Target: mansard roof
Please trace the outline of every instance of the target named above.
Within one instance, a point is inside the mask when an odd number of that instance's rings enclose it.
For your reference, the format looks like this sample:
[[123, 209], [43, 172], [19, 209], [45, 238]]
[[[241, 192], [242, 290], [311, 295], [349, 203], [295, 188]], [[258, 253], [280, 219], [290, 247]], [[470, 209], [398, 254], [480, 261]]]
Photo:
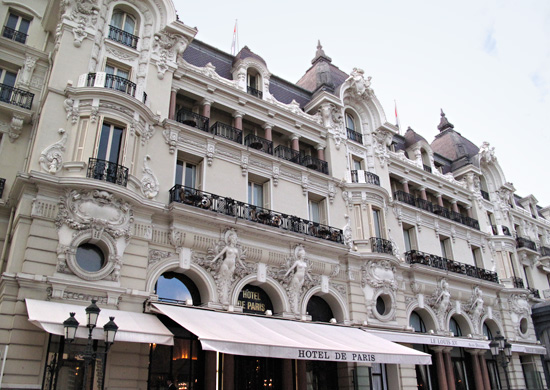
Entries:
[[452, 161], [463, 159], [469, 160], [472, 157], [478, 154], [479, 148], [474, 144], [455, 130], [453, 125], [448, 121], [443, 111], [441, 111], [441, 121], [438, 127], [440, 131], [431, 144], [433, 151], [438, 153]]
[[410, 127], [408, 127], [407, 131], [406, 131], [404, 136], [405, 140], [405, 145], [403, 147], [408, 148], [413, 145], [420, 141], [424, 141], [427, 145], [428, 143], [424, 137], [417, 133]]
[[246, 58], [250, 58], [250, 57], [257, 60], [267, 67], [266, 63], [262, 57], [256, 54], [249, 49], [248, 46], [244, 46], [237, 54], [234, 58], [233, 63], [234, 64], [238, 61]]

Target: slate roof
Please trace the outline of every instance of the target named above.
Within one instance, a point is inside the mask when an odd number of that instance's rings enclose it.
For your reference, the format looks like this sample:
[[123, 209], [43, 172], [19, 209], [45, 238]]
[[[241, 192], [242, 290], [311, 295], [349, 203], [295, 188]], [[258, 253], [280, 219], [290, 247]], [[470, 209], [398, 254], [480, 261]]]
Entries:
[[263, 58], [256, 54], [251, 51], [248, 47], [249, 46], [244, 46], [237, 54], [234, 58], [233, 64], [239, 60], [243, 60], [243, 59], [251, 57], [257, 60], [262, 63], [267, 67], [267, 65], [263, 59]]
[[[463, 136], [458, 132], [454, 130], [454, 126], [450, 123], [448, 121], [443, 111], [441, 111], [441, 121], [438, 127], [440, 133], [435, 138], [431, 145], [433, 151], [438, 153], [450, 160], [454, 162], [460, 159], [469, 162], [471, 158], [478, 154], [479, 148], [474, 144]], [[458, 164], [462, 166], [467, 164]], [[453, 167], [453, 170], [459, 167]]]
[[408, 127], [408, 128], [404, 135], [405, 141], [404, 148], [408, 148], [416, 143], [420, 141], [423, 141], [427, 143], [426, 139], [422, 136], [414, 131], [411, 127]]

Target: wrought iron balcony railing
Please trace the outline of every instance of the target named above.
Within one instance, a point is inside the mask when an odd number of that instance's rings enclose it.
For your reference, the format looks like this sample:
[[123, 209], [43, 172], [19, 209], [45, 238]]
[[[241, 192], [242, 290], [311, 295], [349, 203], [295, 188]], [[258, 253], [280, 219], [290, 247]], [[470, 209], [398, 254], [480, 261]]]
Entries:
[[28, 35], [26, 34], [6, 26], [4, 26], [3, 31], [3, 37], [20, 43], [25, 44]]
[[203, 116], [195, 113], [189, 110], [184, 109], [180, 109], [176, 114], [175, 120], [180, 123], [193, 127], [194, 127], [207, 132], [209, 131], [209, 118]]
[[423, 164], [423, 167], [424, 171], [431, 173], [432, 173], [432, 168], [430, 166]]
[[[380, 186], [380, 181], [379, 176], [373, 173], [367, 171], [361, 170], [352, 170], [351, 173], [351, 179], [353, 183], [365, 183]], [[363, 182], [363, 178], [364, 176], [364, 180]]]
[[436, 205], [434, 203], [433, 208], [433, 213], [437, 214], [445, 218], [450, 219], [451, 219], [450, 210], [442, 206]]
[[328, 174], [328, 163], [315, 157], [308, 155], [300, 155], [300, 165], [304, 166], [310, 169], [326, 174]]
[[33, 93], [26, 91], [4, 84], [0, 84], [0, 101], [20, 107], [26, 109], [31, 109], [34, 97]]
[[498, 283], [498, 277], [496, 272], [491, 271], [471, 265], [459, 262], [434, 255], [414, 250], [412, 250], [405, 253], [406, 260], [408, 264], [420, 264], [439, 269], [451, 272], [465, 275], [479, 279], [488, 281]]
[[373, 252], [389, 254], [393, 254], [393, 246], [391, 242], [391, 241], [384, 239], [376, 237], [371, 237], [370, 239], [370, 243], [372, 251]]
[[347, 132], [347, 138], [358, 143], [363, 144], [363, 139], [362, 134], [353, 130], [349, 128], [346, 128]]
[[293, 162], [297, 164], [300, 164], [300, 153], [288, 147], [282, 145], [278, 145], [274, 150], [274, 155], [285, 160]]
[[535, 251], [537, 251], [537, 248], [535, 242], [532, 241], [522, 237], [518, 237], [516, 238], [517, 248], [526, 248]]
[[416, 207], [431, 212], [433, 212], [433, 204], [430, 202], [426, 200], [420, 198], [416, 198], [415, 201], [416, 203]]
[[414, 206], [416, 206], [416, 201], [414, 196], [409, 193], [404, 192], [404, 191], [399, 190], [394, 192], [394, 198], [399, 201]]
[[525, 288], [523, 279], [515, 276], [514, 276], [511, 278], [514, 288], [518, 288], [523, 289]]
[[179, 185], [176, 185], [170, 189], [170, 202], [175, 202], [184, 204], [225, 215], [277, 228], [307, 235], [343, 244], [343, 230], [336, 228], [310, 221], [297, 217], [234, 200], [234, 199]]
[[542, 257], [550, 257], [550, 248], [544, 246], [540, 246], [540, 253]]
[[120, 185], [126, 187], [128, 179], [128, 168], [113, 162], [93, 158], [89, 158], [87, 177], [112, 183]]
[[109, 28], [109, 32], [108, 37], [112, 40], [134, 49], [136, 49], [139, 38], [136, 36], [118, 28], [114, 26], [110, 25]]
[[247, 89], [247, 93], [253, 96], [257, 97], [261, 99], [263, 98], [263, 92], [257, 89], [250, 86], [248, 86]]
[[245, 137], [244, 143], [251, 148], [261, 151], [268, 154], [273, 154], [273, 142], [253, 134], [250, 134]]
[[480, 190], [480, 192], [483, 198], [484, 199], [489, 201], [490, 200], [489, 193], [483, 190]]
[[2, 198], [4, 189], [5, 187], [5, 180], [4, 178], [0, 178], [0, 198]]
[[228, 139], [237, 143], [242, 144], [242, 131], [229, 125], [220, 122], [216, 122], [215, 124], [210, 127], [210, 132], [218, 136]]
[[[110, 89], [120, 91], [132, 96], [135, 97], [136, 88], [136, 84], [125, 78], [115, 75], [106, 73], [105, 76], [105, 80], [104, 87]], [[87, 81], [86, 86], [90, 87], [94, 86], [96, 78], [96, 73], [89, 73], [87, 77]]]

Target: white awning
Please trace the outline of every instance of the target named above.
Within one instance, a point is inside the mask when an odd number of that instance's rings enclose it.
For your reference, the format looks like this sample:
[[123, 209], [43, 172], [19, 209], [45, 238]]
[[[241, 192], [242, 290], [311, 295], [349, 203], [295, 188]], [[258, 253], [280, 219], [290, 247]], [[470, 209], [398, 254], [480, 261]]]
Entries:
[[546, 354], [546, 350], [545, 346], [529, 344], [531, 345], [523, 344], [512, 343], [511, 346], [512, 352], [524, 353], [529, 354], [538, 354], [542, 355]]
[[431, 355], [408, 348], [373, 335], [358, 328], [338, 325], [311, 323], [258, 316], [218, 312], [212, 310], [155, 303], [153, 307], [161, 313], [167, 316], [198, 337], [201, 342], [203, 349], [237, 355], [306, 360], [344, 361], [355, 362], [399, 364], [431, 364]]
[[439, 346], [459, 347], [475, 349], [489, 349], [489, 341], [483, 340], [479, 340], [457, 337], [446, 337], [434, 335], [413, 333], [407, 333], [384, 331], [373, 330], [372, 333], [380, 337], [394, 342], [414, 344], [419, 344]]
[[[115, 317], [115, 322], [119, 328], [114, 341], [173, 345], [173, 335], [160, 321], [156, 316], [148, 314], [108, 309], [102, 308], [97, 322], [97, 326], [93, 332], [93, 339], [104, 339], [103, 325], [109, 321], [109, 317]], [[27, 310], [30, 322], [49, 333], [59, 335], [64, 335], [63, 323], [69, 316], [69, 312], [76, 312], [75, 317], [80, 324], [76, 334], [76, 338], [88, 338], [88, 333], [85, 306], [54, 302], [26, 299]]]

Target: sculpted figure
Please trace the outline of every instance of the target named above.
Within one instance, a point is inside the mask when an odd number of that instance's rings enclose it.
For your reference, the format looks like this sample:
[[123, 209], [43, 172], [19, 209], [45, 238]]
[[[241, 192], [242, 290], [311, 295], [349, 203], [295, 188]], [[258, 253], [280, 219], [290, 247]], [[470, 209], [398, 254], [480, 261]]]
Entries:
[[306, 277], [311, 279], [307, 272], [308, 264], [305, 258], [306, 254], [304, 247], [301, 245], [297, 245], [294, 251], [294, 256], [295, 260], [291, 267], [287, 271], [284, 276], [285, 279], [293, 270], [294, 273], [289, 283], [287, 288], [292, 309], [294, 313], [299, 314], [298, 304], [301, 291]]
[[473, 320], [474, 326], [476, 333], [479, 333], [479, 324], [481, 317], [483, 311], [484, 301], [482, 297], [483, 294], [481, 289], [477, 285], [474, 289], [470, 307], [469, 312], [471, 315]]
[[226, 246], [210, 261], [213, 263], [220, 259], [223, 259], [218, 269], [216, 277], [218, 281], [218, 286], [220, 294], [220, 300], [222, 304], [229, 304], [229, 292], [237, 262], [244, 268], [246, 268], [244, 264], [241, 260], [241, 254], [237, 244], [238, 237], [234, 230], [228, 230], [225, 235]]
[[356, 94], [361, 97], [369, 96], [373, 96], [374, 92], [371, 87], [371, 81], [372, 77], [370, 75], [365, 81], [364, 75], [364, 71], [359, 68], [354, 68], [351, 74], [352, 79], [351, 84]]
[[434, 303], [433, 307], [439, 321], [441, 329], [445, 328], [443, 325], [445, 322], [445, 317], [450, 303], [450, 299], [451, 295], [448, 288], [448, 283], [446, 279], [442, 279], [440, 283], [440, 288]]

